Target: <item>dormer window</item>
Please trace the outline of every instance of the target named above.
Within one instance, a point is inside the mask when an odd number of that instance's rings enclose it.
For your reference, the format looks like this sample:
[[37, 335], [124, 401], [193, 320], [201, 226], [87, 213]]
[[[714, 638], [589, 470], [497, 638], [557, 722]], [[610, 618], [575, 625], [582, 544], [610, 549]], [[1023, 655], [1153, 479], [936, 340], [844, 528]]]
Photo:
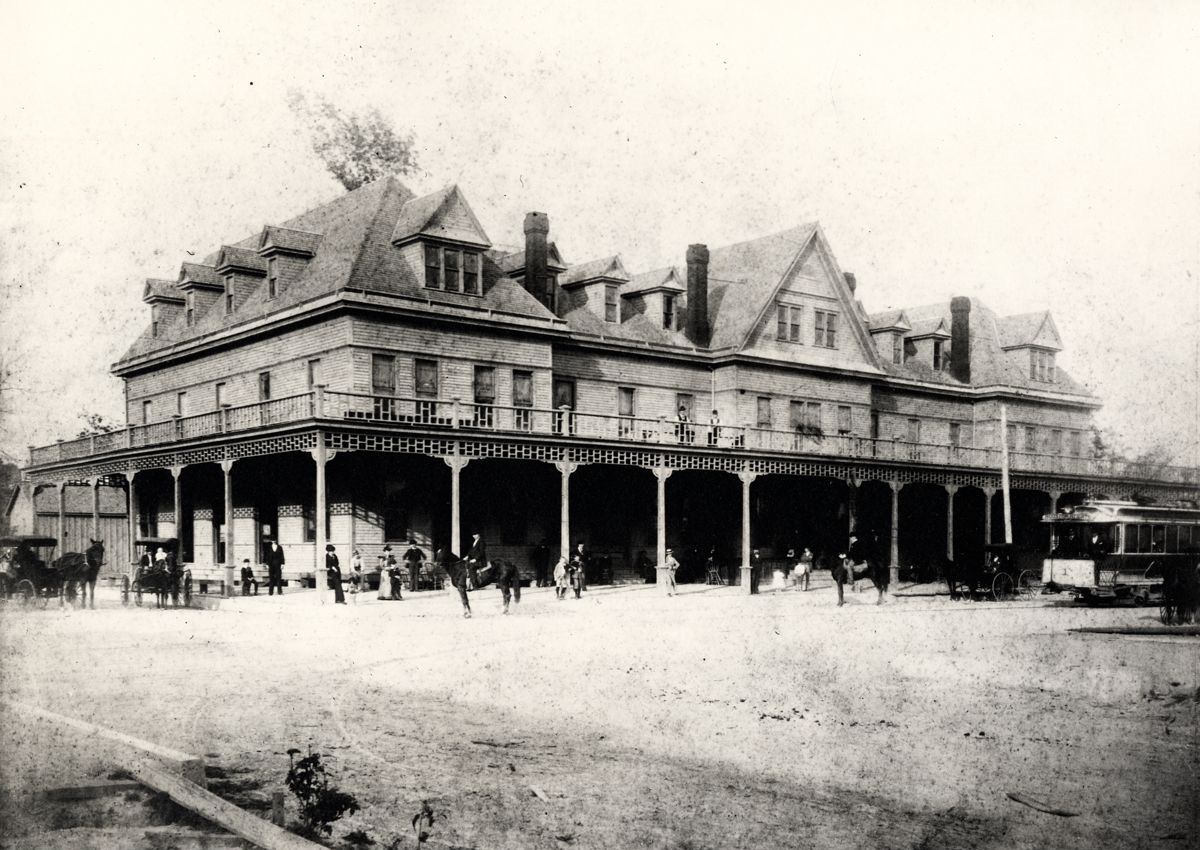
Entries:
[[190, 327], [194, 325], [195, 317], [195, 293], [189, 290], [186, 295], [185, 318], [186, 325]]
[[675, 295], [664, 294], [662, 299], [663, 303], [663, 311], [662, 320], [664, 329], [673, 330], [675, 327]]
[[611, 323], [617, 323], [619, 319], [618, 289], [617, 285], [610, 284], [605, 286], [605, 321]]
[[904, 354], [903, 337], [901, 333], [897, 332], [892, 334], [892, 362], [896, 365], [902, 365], [904, 358]]
[[278, 293], [278, 274], [277, 261], [275, 257], [270, 257], [267, 262], [267, 299], [274, 299]]
[[944, 341], [936, 338], [933, 342], [933, 369], [936, 371], [942, 371], [945, 365], [946, 360], [944, 350]]
[[425, 265], [425, 288], [476, 295], [482, 295], [481, 256], [476, 252], [430, 245], [424, 247]]
[[1042, 382], [1054, 382], [1056, 378], [1055, 356], [1053, 352], [1040, 349], [1030, 349], [1030, 380]]
[[232, 274], [224, 275], [224, 288], [225, 310], [226, 314], [231, 314], [234, 310], [234, 277]]
[[159, 335], [159, 309], [158, 305], [151, 305], [151, 334], [152, 338], [157, 338]]

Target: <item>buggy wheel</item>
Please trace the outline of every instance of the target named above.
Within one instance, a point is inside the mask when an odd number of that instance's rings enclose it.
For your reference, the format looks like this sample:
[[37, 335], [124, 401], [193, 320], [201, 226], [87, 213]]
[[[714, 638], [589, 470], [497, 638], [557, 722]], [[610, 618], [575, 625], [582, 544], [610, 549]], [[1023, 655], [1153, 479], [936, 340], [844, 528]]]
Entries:
[[130, 600], [131, 589], [129, 575], [122, 575], [121, 592], [121, 600], [123, 606], [128, 607]]
[[1175, 619], [1175, 608], [1173, 604], [1165, 602], [1160, 605], [1160, 621], [1165, 625], [1172, 625]]
[[1014, 584], [1011, 577], [1005, 573], [999, 573], [993, 578], [992, 589], [993, 596], [996, 601], [1007, 601], [1013, 599]]
[[16, 584], [16, 593], [20, 600], [21, 606], [27, 608], [37, 595], [36, 589], [31, 581], [27, 579], [23, 579]]
[[1017, 592], [1024, 598], [1031, 598], [1037, 596], [1041, 591], [1040, 576], [1032, 570], [1025, 570], [1020, 573], [1017, 583]]
[[143, 589], [140, 580], [134, 584], [133, 591], [135, 604], [140, 607], [143, 603]]

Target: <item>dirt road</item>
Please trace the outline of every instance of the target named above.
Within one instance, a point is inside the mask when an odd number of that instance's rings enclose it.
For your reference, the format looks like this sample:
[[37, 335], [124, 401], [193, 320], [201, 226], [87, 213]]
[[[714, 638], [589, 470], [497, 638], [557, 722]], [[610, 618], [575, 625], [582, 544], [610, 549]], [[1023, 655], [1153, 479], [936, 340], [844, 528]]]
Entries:
[[[357, 795], [364, 808], [334, 833], [360, 828], [382, 844], [405, 831], [425, 799], [438, 815], [434, 838], [462, 847], [751, 848], [1190, 847], [1200, 833], [1200, 643], [1197, 639], [1077, 634], [1071, 627], [1149, 623], [1149, 609], [1076, 609], [1051, 598], [1003, 604], [953, 603], [945, 597], [910, 595], [876, 608], [867, 592], [836, 609], [831, 588], [740, 596], [737, 588], [686, 588], [679, 598], [662, 598], [650, 587], [594, 589], [581, 600], [556, 601], [550, 590], [527, 590], [516, 615], [500, 616], [498, 591], [474, 592], [475, 618], [464, 621], [449, 595], [424, 593], [392, 604], [364, 598], [357, 606], [318, 605], [313, 593], [236, 600], [216, 611], [124, 609], [107, 599], [97, 611], [2, 612], [3, 694], [209, 757], [222, 768], [251, 775], [264, 790], [281, 787], [290, 746], [327, 753], [339, 785]], [[1008, 799], [1014, 791], [1079, 814], [1069, 818], [1042, 813]], [[0, 715], [0, 730], [11, 731], [14, 717]]]

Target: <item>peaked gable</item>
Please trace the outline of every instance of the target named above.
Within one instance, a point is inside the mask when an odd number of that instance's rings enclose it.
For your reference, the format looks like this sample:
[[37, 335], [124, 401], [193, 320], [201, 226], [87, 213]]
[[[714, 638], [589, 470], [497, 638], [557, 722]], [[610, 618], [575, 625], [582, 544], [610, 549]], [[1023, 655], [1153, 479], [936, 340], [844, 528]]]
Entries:
[[594, 281], [604, 281], [618, 283], [628, 282], [630, 278], [622, 263], [619, 255], [612, 255], [573, 266], [566, 270], [559, 282], [561, 286], [566, 287]]
[[423, 236], [488, 248], [491, 243], [477, 218], [456, 184], [429, 195], [408, 201], [401, 210], [392, 234], [392, 243], [404, 243]]

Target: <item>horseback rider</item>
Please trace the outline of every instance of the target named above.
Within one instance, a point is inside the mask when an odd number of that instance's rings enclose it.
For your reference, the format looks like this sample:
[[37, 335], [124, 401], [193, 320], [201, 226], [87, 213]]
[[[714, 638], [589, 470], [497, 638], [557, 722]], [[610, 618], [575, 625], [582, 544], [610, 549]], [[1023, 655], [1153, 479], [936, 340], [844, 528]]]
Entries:
[[466, 561], [472, 588], [479, 587], [478, 570], [487, 566], [488, 562], [485, 543], [479, 533], [473, 533], [472, 538], [472, 545], [466, 557]]

